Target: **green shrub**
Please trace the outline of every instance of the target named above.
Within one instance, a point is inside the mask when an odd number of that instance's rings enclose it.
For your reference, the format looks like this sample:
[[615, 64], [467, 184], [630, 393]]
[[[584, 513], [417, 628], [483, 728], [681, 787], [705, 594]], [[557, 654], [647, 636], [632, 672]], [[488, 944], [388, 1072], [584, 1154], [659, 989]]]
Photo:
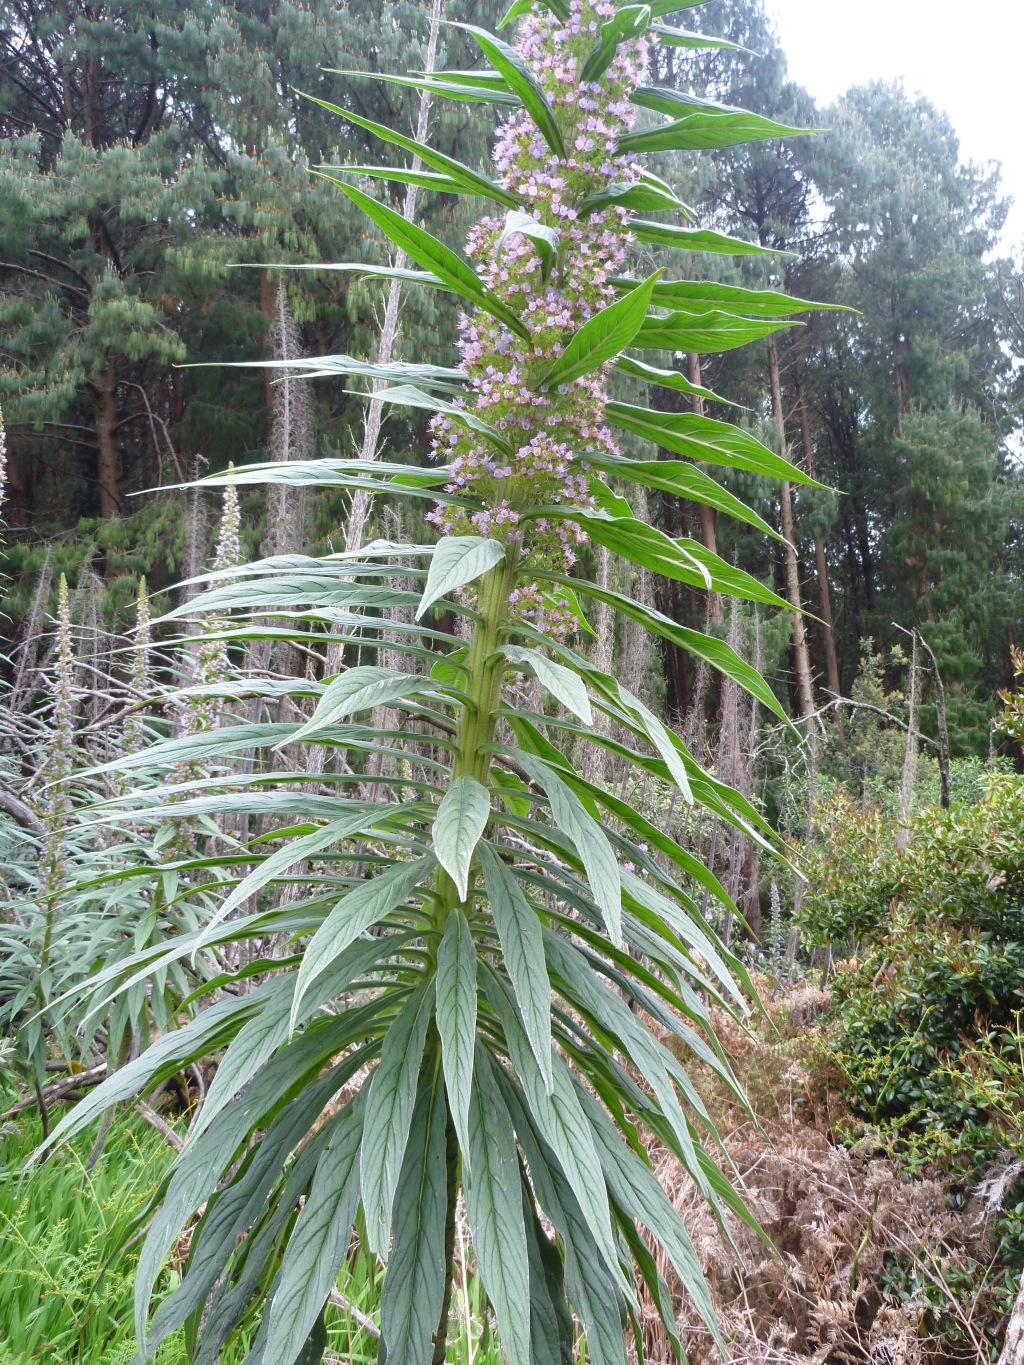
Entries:
[[1021, 1019], [1024, 1008], [1024, 781], [1010, 774], [993, 777], [983, 801], [944, 812], [929, 809], [913, 820], [909, 847], [898, 851], [891, 838], [891, 827], [876, 807], [861, 812], [840, 792], [821, 807], [816, 823], [827, 841], [812, 871], [813, 886], [804, 903], [804, 925], [817, 940], [866, 939], [866, 951], [840, 971], [834, 990], [827, 1058], [844, 1080], [854, 1116], [886, 1132], [909, 1160], [940, 1159], [952, 1169], [973, 1173], [1005, 1150], [1024, 1151], [1024, 1051], [1021, 1044]]

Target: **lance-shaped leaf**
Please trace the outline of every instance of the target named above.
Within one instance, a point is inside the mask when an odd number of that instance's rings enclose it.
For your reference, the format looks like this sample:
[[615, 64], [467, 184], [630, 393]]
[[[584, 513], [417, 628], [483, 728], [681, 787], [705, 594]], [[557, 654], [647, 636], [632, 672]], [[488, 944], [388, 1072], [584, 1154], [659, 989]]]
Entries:
[[745, 318], [721, 311], [698, 313], [678, 310], [666, 315], [655, 315], [647, 318], [633, 344], [639, 347], [691, 353], [720, 353], [742, 346], [798, 324], [790, 320], [766, 320]]
[[534, 1197], [524, 1174], [520, 1177], [524, 1223], [528, 1249], [530, 1288], [531, 1348], [534, 1365], [565, 1365], [572, 1357], [574, 1338], [574, 1325], [565, 1298], [562, 1261], [557, 1249], [546, 1236], [536, 1212]]
[[467, 1213], [479, 1272], [496, 1317], [503, 1352], [511, 1365], [531, 1365], [530, 1314], [524, 1311], [530, 1299], [529, 1261], [520, 1188], [519, 1165], [511, 1119], [495, 1079], [491, 1061], [478, 1043], [470, 1115], [470, 1178], [464, 1183]]
[[551, 1149], [578, 1204], [589, 1233], [608, 1272], [621, 1283], [624, 1279], [615, 1249], [607, 1193], [593, 1139], [572, 1086], [565, 1078], [564, 1068], [555, 1068], [553, 1092], [549, 1097], [512, 1000], [505, 985], [491, 969], [482, 974], [485, 994], [502, 1027], [510, 1059], [530, 1113], [543, 1139]]
[[493, 917], [499, 936], [505, 965], [512, 983], [524, 1026], [548, 1093], [552, 1091], [551, 1010], [550, 988], [544, 952], [542, 930], [536, 911], [527, 900], [512, 871], [488, 844], [480, 847], [480, 861]]
[[735, 426], [691, 413], [667, 413], [613, 402], [606, 405], [605, 416], [614, 424], [679, 454], [770, 478], [815, 485], [815, 481], [800, 469], [776, 454], [748, 433]]
[[620, 355], [615, 364], [615, 369], [634, 378], [691, 395], [700, 397], [709, 402], [728, 402], [712, 391], [692, 383], [682, 374], [677, 371], [658, 368], [625, 355]]
[[433, 1011], [435, 980], [431, 977], [421, 983], [410, 996], [385, 1037], [378, 1066], [370, 1083], [360, 1154], [360, 1182], [367, 1234], [371, 1249], [383, 1259], [387, 1259], [392, 1220], [392, 1208], [409, 1138], [426, 1035]]
[[[701, 659], [731, 679], [770, 710], [786, 725], [792, 725], [785, 710], [758, 671], [744, 661], [726, 642], [681, 625], [658, 611], [627, 596], [582, 580], [568, 579], [580, 594], [609, 604], [626, 617], [635, 621]], [[564, 575], [549, 573], [545, 575], [550, 582], [558, 582]]]
[[595, 313], [572, 338], [559, 358], [543, 377], [540, 384], [552, 388], [571, 383], [574, 379], [589, 373], [615, 357], [632, 342], [644, 324], [654, 285], [660, 275], [660, 270], [623, 298]]
[[[429, 146], [399, 132], [395, 129], [362, 117], [350, 110], [299, 91], [305, 98], [373, 134], [384, 141], [400, 147], [411, 154], [436, 172], [443, 174], [461, 185], [465, 192], [478, 195], [511, 206], [518, 206], [518, 201], [508, 192], [463, 164]], [[365, 73], [372, 79], [381, 79], [370, 73]]]
[[740, 45], [723, 38], [708, 36], [691, 31], [667, 26], [660, 23], [652, 23], [649, 30], [663, 45], [695, 49], [723, 49], [742, 52], [747, 50]]
[[243, 879], [229, 895], [206, 925], [204, 936], [196, 950], [210, 940], [216, 927], [239, 906], [270, 882], [295, 865], [352, 836], [365, 830], [387, 814], [373, 808], [355, 812], [343, 819], [336, 820], [306, 835], [290, 841], [267, 857]]
[[384, 918], [407, 899], [435, 868], [436, 861], [431, 853], [411, 862], [396, 862], [378, 876], [367, 879], [340, 900], [317, 931], [306, 948], [296, 978], [290, 1027], [294, 1028], [302, 1000], [311, 983], [369, 927]]
[[556, 156], [564, 158], [566, 153], [562, 135], [555, 115], [548, 101], [542, 85], [525, 59], [512, 47], [478, 27], [463, 23], [455, 23], [451, 25], [472, 34], [494, 68], [504, 79], [509, 87], [519, 98], [551, 150]]
[[783, 543], [786, 539], [746, 504], [729, 492], [696, 465], [688, 462], [671, 460], [635, 461], [588, 452], [588, 461], [593, 467], [623, 480], [666, 491], [679, 497], [712, 507], [740, 521], [755, 527], [763, 533]]
[[[469, 192], [457, 181], [439, 172], [380, 166], [365, 166], [361, 165], [343, 166], [320, 165], [317, 169], [327, 178], [339, 185], [343, 183], [337, 180], [336, 175], [349, 175], [362, 179], [387, 180], [431, 190], [439, 193], [460, 194]], [[333, 170], [334, 176], [326, 175]]]
[[558, 253], [559, 245], [559, 234], [552, 228], [545, 225], [530, 215], [519, 210], [510, 210], [506, 216], [505, 225], [496, 245], [499, 253], [506, 242], [512, 235], [522, 235], [532, 242], [542, 260], [542, 275], [546, 279], [550, 272]]
[[480, 537], [443, 537], [434, 548], [424, 592], [415, 615], [418, 621], [431, 605], [445, 595], [476, 580], [505, 559], [505, 549], [498, 542]]
[[472, 776], [461, 776], [454, 780], [442, 800], [432, 827], [433, 844], [438, 861], [455, 883], [461, 901], [465, 903], [468, 893], [468, 876], [474, 852], [486, 826], [490, 811], [490, 797], [486, 788]]
[[588, 56], [581, 71], [580, 78], [582, 82], [597, 82], [613, 60], [618, 46], [642, 35], [646, 30], [651, 18], [651, 10], [647, 4], [632, 4], [621, 7], [612, 18], [601, 25], [598, 44]]
[[533, 672], [547, 690], [571, 712], [589, 726], [593, 721], [593, 714], [585, 683], [573, 670], [549, 659], [539, 651], [515, 646], [505, 646], [505, 655], [513, 663], [527, 667]]
[[515, 334], [526, 341], [530, 338], [529, 329], [502, 301], [485, 288], [473, 270], [458, 256], [436, 238], [385, 205], [351, 186], [342, 186], [343, 192], [398, 246], [423, 268], [430, 271], [463, 297], [503, 323]]
[[468, 922], [460, 907], [455, 907], [449, 914], [437, 956], [436, 1003], [436, 1020], [442, 1047], [443, 1066], [449, 1104], [464, 1159], [468, 1159], [470, 1149], [469, 1130], [469, 1113], [473, 1074], [477, 1016], [477, 954]]
[[394, 1240], [381, 1300], [381, 1338], [389, 1365], [430, 1365], [434, 1350], [433, 1335], [439, 1323], [446, 1288], [444, 1250], [447, 1204], [445, 1087], [438, 1058], [426, 1067], [419, 1086], [395, 1203]]
[[364, 666], [349, 669], [334, 680], [326, 689], [309, 721], [279, 746], [311, 738], [323, 733], [348, 716], [415, 695], [436, 692], [441, 685], [430, 677], [404, 673], [379, 666]]
[[564, 517], [584, 525], [590, 538], [598, 544], [655, 573], [698, 587], [771, 605], [781, 610], [792, 610], [789, 603], [750, 575], [709, 551], [699, 542], [688, 539], [674, 540], [656, 527], [629, 515], [609, 514], [602, 510], [558, 506], [544, 512], [553, 519]]
[[[431, 91], [443, 98], [478, 103], [490, 103], [519, 108], [520, 101], [494, 73], [448, 71], [432, 73], [414, 72], [404, 75], [369, 73], [357, 71], [327, 69], [344, 76], [366, 77], [409, 88]], [[488, 76], [494, 76], [493, 80], [482, 79]]]
[[[723, 311], [746, 317], [781, 318], [807, 311], [841, 311], [841, 305], [814, 302], [772, 290], [753, 290], [701, 280], [658, 281], [652, 297], [653, 304], [682, 308], [690, 312]], [[625, 289], [634, 287], [635, 282], [621, 278], [614, 281], [617, 288]]]
[[805, 135], [810, 131], [785, 125], [744, 110], [699, 99], [685, 92], [656, 87], [641, 87], [631, 96], [633, 104], [667, 114], [674, 121], [661, 127], [627, 134], [618, 143], [619, 151], [639, 153], [654, 151], [689, 150], [722, 148], [752, 141]]
[[579, 214], [601, 212], [612, 207], [622, 207], [635, 212], [676, 211], [690, 217], [688, 206], [678, 198], [668, 185], [658, 181], [657, 177], [649, 176], [636, 183], [614, 183], [585, 197], [578, 205]]
[[775, 256], [788, 253], [775, 251], [745, 240], [707, 229], [688, 228], [644, 220], [631, 220], [628, 225], [637, 240], [648, 244], [668, 246], [695, 253], [709, 253], [734, 255]]
[[593, 895], [604, 916], [609, 935], [617, 948], [622, 944], [621, 917], [621, 896], [618, 867], [612, 847], [600, 825], [585, 809], [579, 798], [545, 761], [533, 755], [523, 753], [519, 757], [520, 764], [532, 779], [543, 788], [548, 797], [555, 824], [574, 844], [586, 871]]
[[457, 424], [483, 437], [509, 457], [512, 453], [512, 447], [497, 429], [481, 420], [470, 410], [445, 401], [432, 394], [427, 393], [413, 385], [404, 384], [372, 393], [362, 393], [356, 390], [347, 391], [377, 402], [388, 402], [399, 406], [412, 407], [446, 415]]
[[261, 1365], [291, 1365], [314, 1325], [334, 1285], [347, 1256], [360, 1193], [359, 1158], [363, 1127], [363, 1091], [344, 1112], [317, 1167], [311, 1188], [289, 1241], [275, 1283], [269, 1310], [269, 1327]]

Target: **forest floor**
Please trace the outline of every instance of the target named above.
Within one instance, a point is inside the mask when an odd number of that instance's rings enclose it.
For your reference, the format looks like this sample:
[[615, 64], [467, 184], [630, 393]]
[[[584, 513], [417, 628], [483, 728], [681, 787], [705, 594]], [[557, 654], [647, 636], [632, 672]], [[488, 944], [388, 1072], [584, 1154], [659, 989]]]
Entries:
[[[749, 1098], [753, 1117], [731, 1101], [709, 1067], [695, 1078], [722, 1140], [726, 1161], [743, 1183], [748, 1206], [775, 1249], [733, 1218], [725, 1232], [669, 1152], [651, 1150], [653, 1165], [690, 1229], [733, 1362], [871, 1362], [875, 1365], [940, 1365], [956, 1361], [994, 1361], [1006, 1319], [1007, 1292], [991, 1246], [991, 1211], [1000, 1194], [998, 1178], [987, 1183], [987, 1196], [973, 1195], [937, 1169], [909, 1173], [887, 1153], [878, 1135], [854, 1124], [828, 1074], [826, 1031], [819, 1020], [829, 997], [808, 985], [782, 991], [765, 977], [756, 981], [769, 1015], [745, 1032], [719, 1012], [714, 1024]], [[683, 1303], [678, 1318], [681, 1341], [693, 1365], [718, 1359], [715, 1348], [691, 1306]], [[645, 1354], [651, 1363], [673, 1358], [653, 1304], [645, 1305]]]

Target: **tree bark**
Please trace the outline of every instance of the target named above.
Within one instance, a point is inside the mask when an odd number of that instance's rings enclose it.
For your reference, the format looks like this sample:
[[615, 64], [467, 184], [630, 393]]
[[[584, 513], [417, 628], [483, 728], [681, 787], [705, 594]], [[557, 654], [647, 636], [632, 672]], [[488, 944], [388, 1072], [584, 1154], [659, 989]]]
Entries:
[[90, 385], [93, 402], [98, 451], [98, 478], [100, 493], [102, 519], [108, 520], [121, 515], [123, 504], [123, 474], [122, 457], [118, 432], [117, 390], [117, 373], [113, 361], [109, 359], [103, 371]]
[[939, 759], [942, 809], [949, 810], [951, 802], [949, 738], [943, 681], [934, 652], [918, 629], [915, 636], [929, 656], [935, 680], [937, 715]]
[[[801, 715], [808, 720], [814, 715], [814, 701], [809, 659], [800, 598], [799, 571], [796, 552], [791, 487], [788, 480], [783, 482], [780, 492], [783, 534], [786, 540], [785, 557], [787, 592], [794, 613], [793, 626], [793, 642]], [[788, 454], [778, 355], [774, 337], [768, 340], [768, 358], [773, 410], [779, 434], [779, 454], [786, 459]]]
[[1001, 1354], [997, 1365], [1024, 1365], [1024, 1279], [1021, 1286], [1011, 1314]]
[[[823, 624], [823, 638], [828, 689], [835, 695], [840, 694], [840, 683], [835, 646], [829, 584], [824, 543], [820, 536], [816, 536], [814, 545], [819, 598], [819, 610]], [[794, 380], [805, 472], [811, 477], [815, 477], [815, 462], [803, 376], [803, 365], [799, 356], [795, 356]]]

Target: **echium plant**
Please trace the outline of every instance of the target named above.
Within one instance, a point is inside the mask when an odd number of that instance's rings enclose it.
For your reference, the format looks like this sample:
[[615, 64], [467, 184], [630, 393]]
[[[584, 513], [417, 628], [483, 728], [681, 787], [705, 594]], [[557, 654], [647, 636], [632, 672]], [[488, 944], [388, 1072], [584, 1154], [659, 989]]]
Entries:
[[[156, 771], [202, 755], [265, 755], [201, 804], [261, 817], [262, 840], [238, 855], [238, 881], [207, 925], [92, 978], [96, 998], [198, 955], [246, 965], [211, 977], [207, 1007], [181, 1031], [168, 1033], [81, 1103], [57, 1137], [210, 1051], [223, 1049], [216, 1077], [156, 1205], [138, 1265], [136, 1310], [141, 1362], [182, 1322], [193, 1361], [211, 1363], [240, 1320], [259, 1315], [249, 1362], [276, 1365], [322, 1358], [330, 1292], [349, 1251], [352, 1228], [387, 1265], [381, 1305], [382, 1352], [390, 1365], [441, 1365], [445, 1351], [460, 1186], [478, 1267], [510, 1365], [564, 1365], [583, 1336], [595, 1365], [623, 1365], [642, 1280], [680, 1354], [671, 1294], [649, 1245], [652, 1237], [715, 1337], [714, 1310], [684, 1223], [648, 1165], [645, 1134], [672, 1152], [703, 1199], [745, 1217], [742, 1201], [711, 1155], [715, 1129], [681, 1058], [696, 1056], [743, 1100], [708, 1018], [711, 1002], [740, 1015], [749, 981], [701, 915], [697, 892], [730, 899], [700, 861], [616, 795], [580, 777], [566, 751], [596, 743], [766, 844], [771, 832], [747, 801], [705, 772], [657, 715], [582, 653], [583, 602], [601, 601], [720, 670], [782, 717], [772, 690], [725, 644], [584, 578], [574, 554], [585, 538], [644, 568], [698, 587], [786, 607], [772, 592], [690, 540], [674, 540], [635, 516], [624, 490], [637, 483], [701, 502], [771, 532], [693, 460], [801, 482], [802, 474], [741, 430], [717, 420], [610, 400], [610, 372], [692, 393], [681, 374], [626, 355], [627, 349], [710, 352], [766, 335], [803, 306], [778, 294], [625, 274], [633, 240], [710, 252], [757, 253], [757, 246], [637, 214], [687, 212], [670, 188], [639, 165], [644, 150], [716, 146], [788, 130], [645, 82], [651, 44], [698, 41], [657, 21], [681, 0], [619, 6], [576, 0], [517, 1], [506, 19], [522, 19], [515, 47], [466, 25], [491, 65], [484, 70], [393, 77], [454, 99], [489, 100], [507, 111], [491, 178], [341, 107], [337, 114], [418, 157], [429, 170], [359, 167], [354, 172], [482, 198], [499, 207], [472, 231], [468, 261], [348, 181], [337, 182], [417, 268], [398, 272], [462, 300], [462, 366], [364, 363], [344, 356], [292, 363], [299, 370], [386, 380], [385, 400], [433, 411], [432, 465], [328, 459], [235, 470], [219, 482], [336, 486], [428, 500], [441, 537], [434, 546], [376, 543], [349, 554], [268, 559], [220, 576], [190, 607], [254, 637], [291, 617], [293, 639], [345, 664], [333, 677], [266, 683], [313, 712], [304, 723], [255, 724], [226, 706], [215, 735], [154, 745], [146, 761]], [[181, 1284], [150, 1314], [151, 1297], [166, 1256], [201, 1207]], [[634, 460], [618, 450], [615, 428], [652, 440], [683, 458]], [[525, 709], [511, 679], [528, 672], [540, 682], [541, 710]], [[671, 123], [634, 130], [636, 108], [668, 113]], [[374, 707], [400, 714], [395, 729], [367, 723]], [[383, 650], [405, 653], [410, 669], [384, 667]], [[338, 266], [387, 277], [390, 267]], [[595, 707], [615, 726], [594, 726]]]

